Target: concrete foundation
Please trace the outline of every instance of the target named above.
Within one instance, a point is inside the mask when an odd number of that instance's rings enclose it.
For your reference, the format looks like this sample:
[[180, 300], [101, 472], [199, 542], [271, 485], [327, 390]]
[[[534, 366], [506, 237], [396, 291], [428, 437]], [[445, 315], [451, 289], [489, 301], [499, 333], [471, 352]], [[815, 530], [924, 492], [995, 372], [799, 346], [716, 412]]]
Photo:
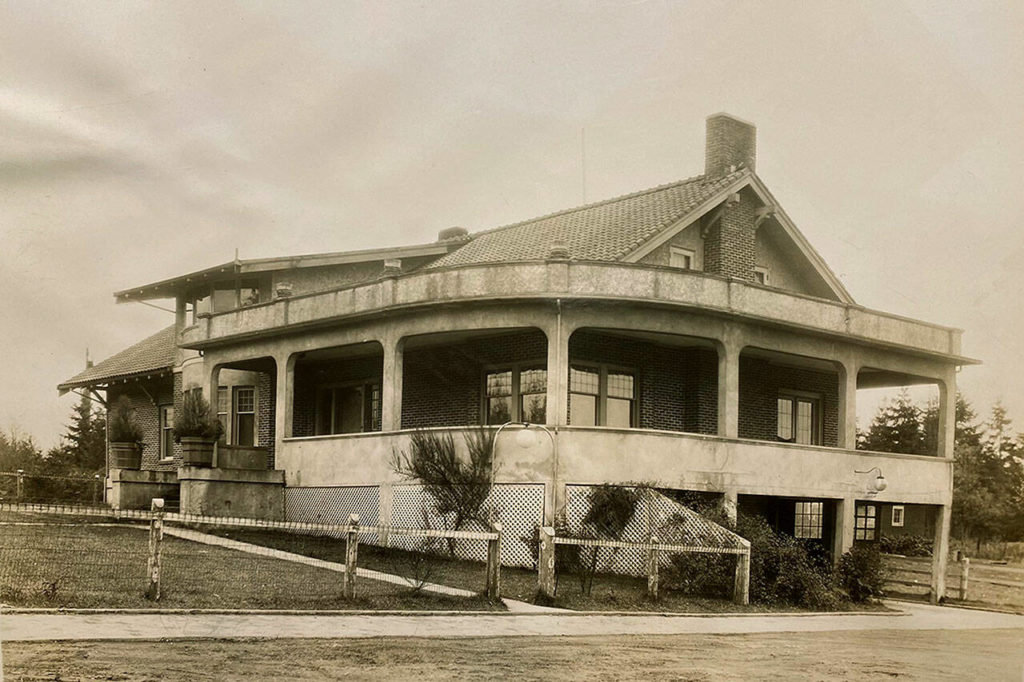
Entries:
[[215, 452], [213, 466], [220, 469], [259, 470], [268, 470], [268, 453], [266, 448], [258, 447], [248, 447], [218, 444]]
[[114, 468], [110, 470], [108, 480], [107, 502], [112, 508], [129, 509], [150, 509], [152, 498], [162, 498], [166, 500], [177, 500], [179, 496], [179, 487], [177, 474], [172, 471], [161, 471]]
[[188, 467], [182, 467], [178, 472], [181, 489], [180, 509], [183, 513], [279, 520], [284, 520], [284, 494], [285, 472], [278, 470], [254, 470]]

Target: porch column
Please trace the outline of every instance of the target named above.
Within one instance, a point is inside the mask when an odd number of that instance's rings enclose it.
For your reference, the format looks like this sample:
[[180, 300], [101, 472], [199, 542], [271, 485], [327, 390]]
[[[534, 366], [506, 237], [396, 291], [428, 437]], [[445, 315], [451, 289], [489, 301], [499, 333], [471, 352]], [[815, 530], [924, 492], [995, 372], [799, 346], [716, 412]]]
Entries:
[[734, 489], [724, 491], [720, 502], [722, 510], [730, 522], [734, 525], [737, 523], [738, 515], [738, 492]]
[[384, 432], [401, 430], [402, 426], [402, 414], [404, 338], [385, 338], [381, 342], [383, 349], [383, 370], [381, 390], [381, 427]]
[[930, 599], [932, 604], [937, 604], [945, 597], [945, 581], [949, 550], [949, 537], [951, 514], [951, 505], [946, 505], [936, 506], [935, 532], [933, 552]]
[[858, 365], [854, 359], [848, 358], [839, 362], [838, 411], [838, 447], [852, 450], [856, 448], [856, 409]]
[[955, 369], [951, 368], [938, 383], [939, 397], [938, 451], [936, 454], [941, 457], [952, 460], [954, 456], [956, 417], [956, 374]]
[[742, 347], [742, 343], [737, 332], [731, 329], [727, 329], [724, 337], [718, 343], [718, 393], [717, 434], [722, 437], [733, 438], [738, 438], [739, 406], [739, 358]]
[[279, 458], [283, 451], [283, 439], [291, 437], [292, 432], [294, 401], [294, 376], [295, 356], [289, 353], [276, 357], [275, 361], [277, 372], [276, 380], [275, 433], [275, 456]]
[[[209, 374], [205, 387], [202, 387], [205, 393], [206, 398], [215, 413], [217, 409], [217, 403], [219, 383], [219, 375], [221, 368], [219, 365], [214, 364], [212, 368], [208, 368]], [[207, 358], [204, 362], [211, 362]]]
[[852, 497], [835, 500], [835, 519], [833, 541], [833, 563], [838, 562], [841, 556], [853, 547], [855, 522], [855, 511], [856, 499]]
[[546, 426], [568, 425], [568, 411], [569, 340], [574, 327], [565, 321], [563, 312], [560, 308], [556, 313], [555, 323], [545, 330], [548, 344], [547, 363]]

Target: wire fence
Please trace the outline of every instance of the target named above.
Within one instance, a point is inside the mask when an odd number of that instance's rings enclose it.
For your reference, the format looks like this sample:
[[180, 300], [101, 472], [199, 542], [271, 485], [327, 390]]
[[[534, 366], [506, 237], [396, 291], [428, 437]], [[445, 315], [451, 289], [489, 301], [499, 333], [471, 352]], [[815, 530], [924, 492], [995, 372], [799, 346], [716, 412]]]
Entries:
[[[488, 601], [475, 598], [483, 594], [498, 599], [500, 574], [497, 560], [500, 535], [497, 531], [452, 531], [359, 524], [355, 516], [344, 525], [205, 516], [155, 510], [119, 510], [64, 504], [0, 503], [0, 604], [23, 607], [135, 608], [144, 607], [301, 609], [402, 608], [487, 608]], [[445, 544], [453, 541], [480, 543], [489, 562], [459, 560], [444, 550]], [[440, 548], [435, 554], [362, 544], [362, 538], [401, 537], [421, 546]]]
[[65, 476], [37, 473], [19, 470], [15, 471], [0, 472], [0, 501], [9, 502], [62, 502], [74, 504], [97, 505], [102, 503], [105, 483], [104, 478], [98, 474], [93, 476]]

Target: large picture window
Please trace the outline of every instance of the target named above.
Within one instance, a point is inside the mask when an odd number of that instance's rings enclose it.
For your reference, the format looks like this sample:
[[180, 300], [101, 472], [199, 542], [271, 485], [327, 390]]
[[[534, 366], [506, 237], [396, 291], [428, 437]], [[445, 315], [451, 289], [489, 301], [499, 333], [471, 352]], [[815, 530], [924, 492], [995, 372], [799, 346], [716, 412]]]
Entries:
[[498, 425], [513, 421], [543, 424], [546, 420], [547, 371], [544, 366], [531, 363], [523, 363], [490, 370], [485, 373], [484, 380], [485, 385], [484, 422], [489, 425]]
[[820, 412], [819, 399], [815, 397], [791, 394], [781, 394], [777, 401], [777, 436], [780, 441], [804, 444], [820, 444], [821, 440]]
[[232, 422], [232, 440], [235, 445], [250, 447], [255, 445], [256, 413], [256, 394], [255, 387], [246, 387], [240, 386], [234, 388], [234, 414]]
[[570, 424], [582, 426], [608, 426], [622, 428], [630, 428], [636, 426], [636, 383], [633, 371], [600, 365], [573, 364], [570, 369], [569, 390]]
[[380, 430], [381, 394], [380, 384], [375, 382], [357, 382], [323, 387], [319, 388], [316, 415], [316, 435], [324, 435], [366, 432]]

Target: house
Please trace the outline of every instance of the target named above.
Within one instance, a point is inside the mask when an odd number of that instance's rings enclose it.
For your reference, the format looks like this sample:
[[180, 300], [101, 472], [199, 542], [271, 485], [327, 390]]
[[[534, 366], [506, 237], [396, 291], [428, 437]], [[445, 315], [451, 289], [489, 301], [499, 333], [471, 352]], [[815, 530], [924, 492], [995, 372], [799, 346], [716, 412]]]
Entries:
[[[142, 471], [110, 470], [111, 502], [128, 505], [160, 486], [179, 486], [182, 508], [218, 513], [246, 513], [300, 520], [342, 520], [355, 510], [371, 523], [416, 523], [415, 490], [397, 477], [390, 462], [415, 429], [465, 430], [473, 425], [542, 424], [545, 434], [523, 448], [509, 432], [498, 437], [495, 474], [503, 513], [525, 525], [553, 519], [584, 486], [606, 482], [651, 481], [663, 488], [717, 497], [732, 515], [739, 507], [763, 514], [782, 530], [818, 543], [835, 556], [887, 529], [916, 523], [934, 536], [933, 597], [942, 596], [950, 517], [956, 371], [974, 361], [961, 355], [961, 331], [860, 307], [756, 174], [756, 127], [725, 113], [708, 117], [704, 173], [696, 177], [481, 232], [451, 228], [426, 245], [231, 262], [115, 293], [117, 302], [175, 299], [176, 324], [61, 384], [61, 390], [105, 390], [108, 399], [128, 394], [147, 428]], [[933, 384], [941, 400], [937, 451], [930, 456], [856, 450], [856, 403], [861, 388]], [[201, 386], [228, 429], [214, 468], [183, 467], [169, 430], [183, 390]], [[260, 455], [238, 466], [238, 452]]]

